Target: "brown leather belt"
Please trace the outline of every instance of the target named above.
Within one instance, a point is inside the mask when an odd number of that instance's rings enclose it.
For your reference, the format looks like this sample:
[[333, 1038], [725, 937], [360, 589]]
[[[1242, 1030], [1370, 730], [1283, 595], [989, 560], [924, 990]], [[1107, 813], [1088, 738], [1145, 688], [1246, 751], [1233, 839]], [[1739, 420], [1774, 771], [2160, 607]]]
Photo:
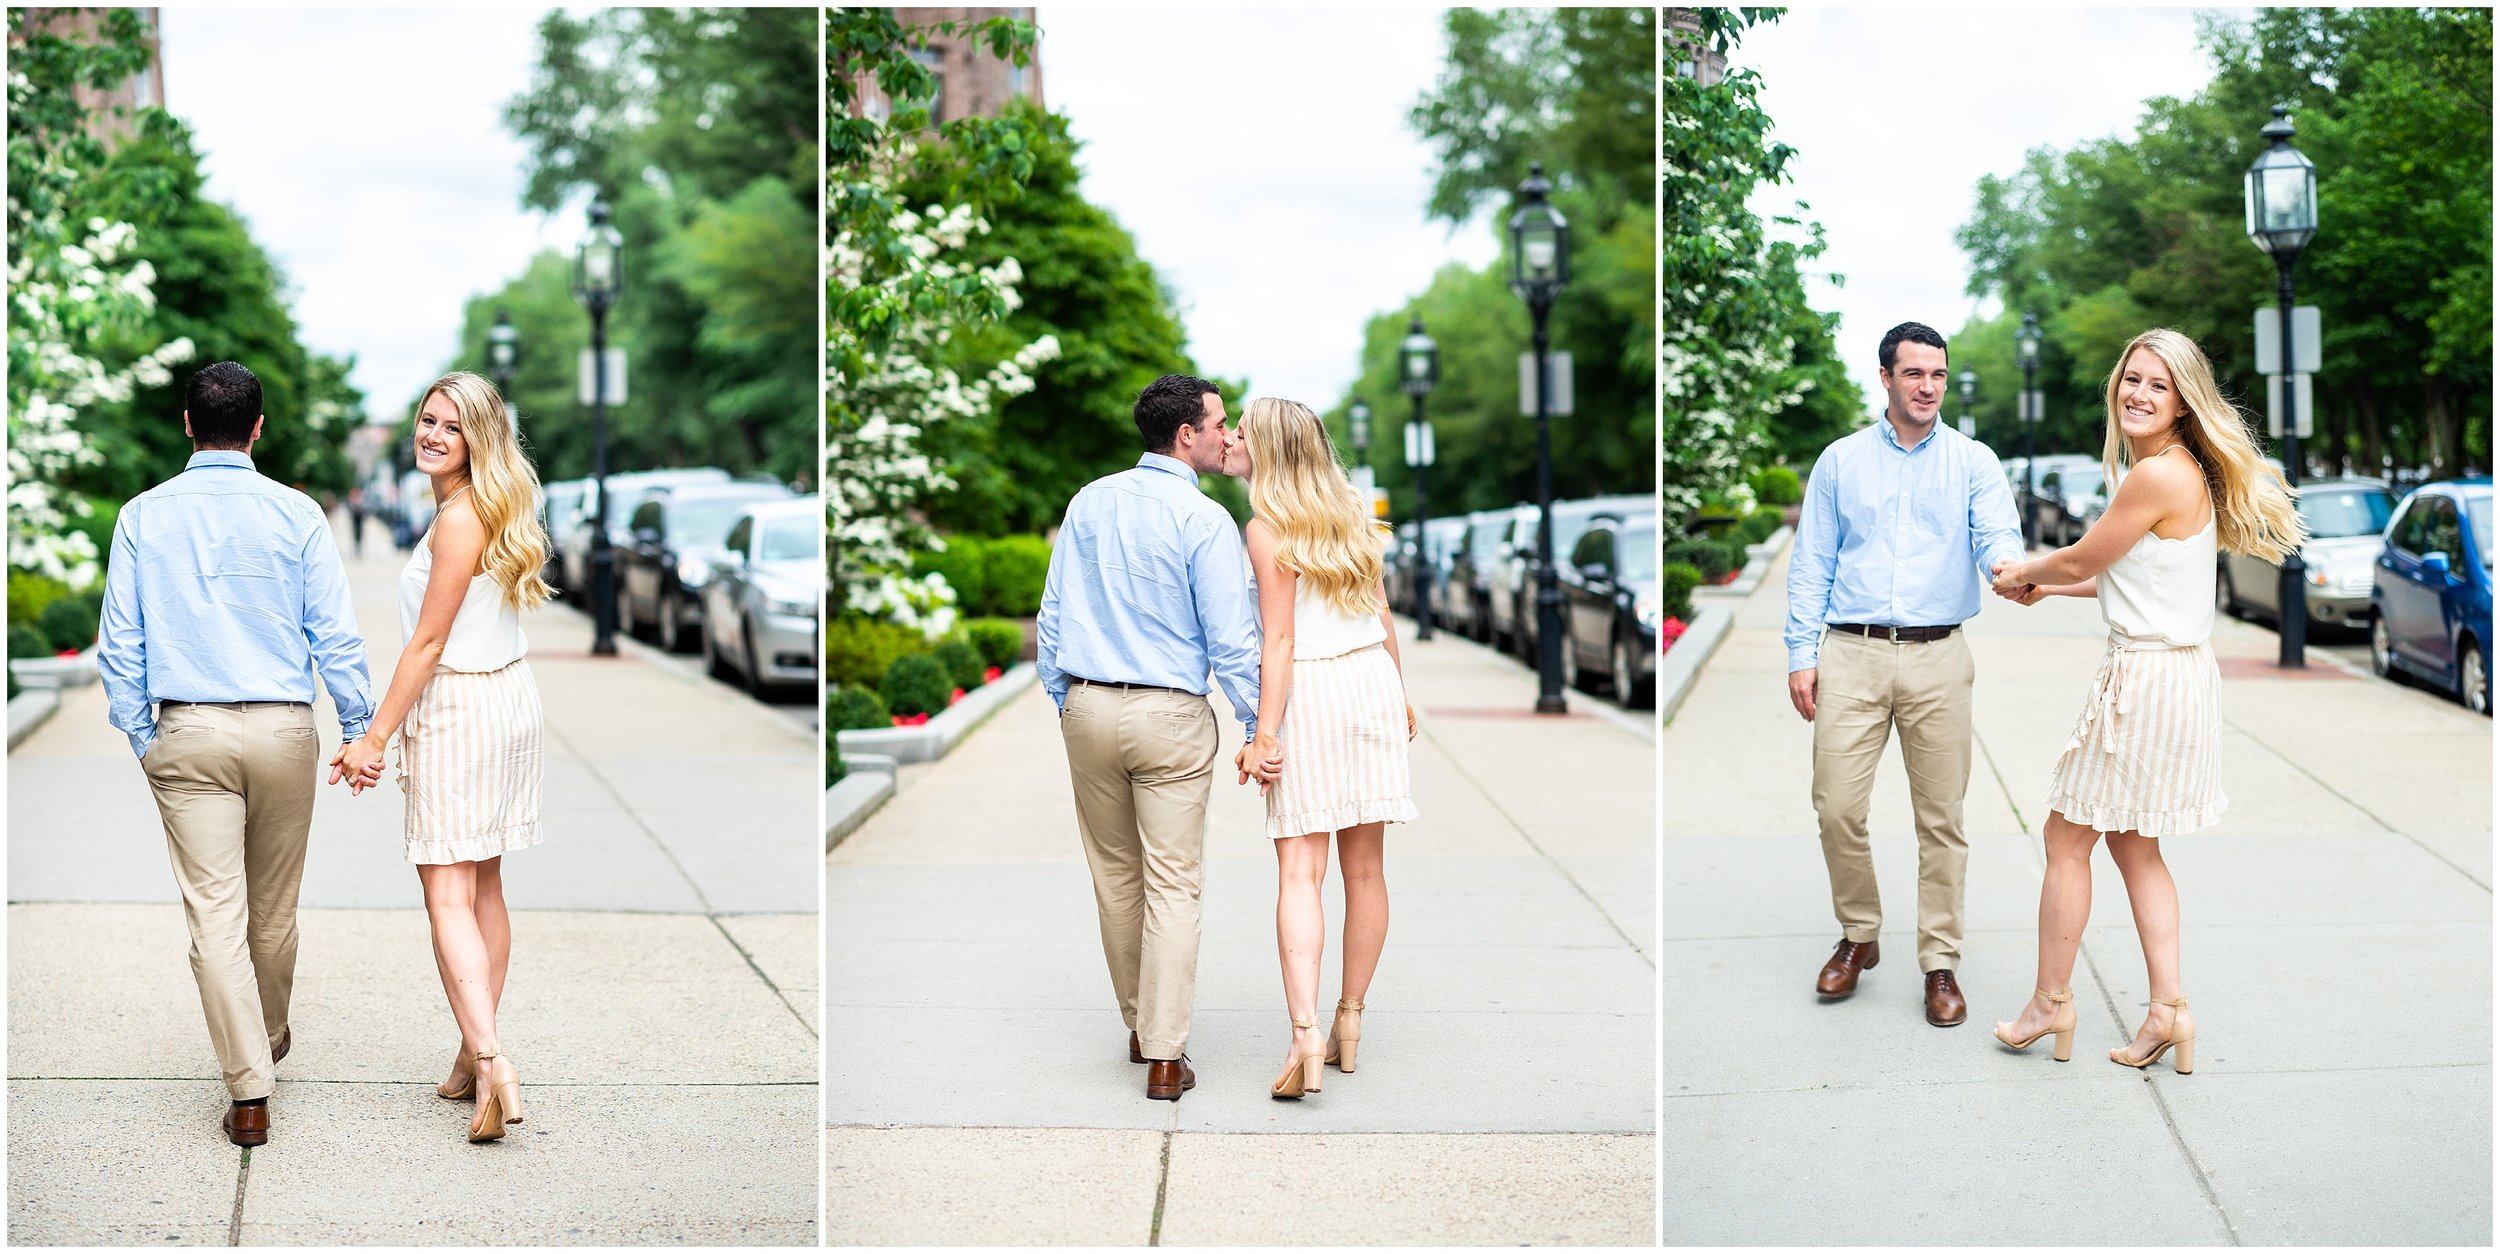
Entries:
[[1828, 625], [1834, 630], [1897, 643], [1927, 643], [1944, 639], [1959, 629], [1959, 625], [1898, 627], [1878, 625], [1833, 623]]
[[1103, 681], [1080, 677], [1071, 676], [1071, 683], [1115, 689], [1169, 692], [1192, 697], [1200, 697], [1205, 695], [1169, 686], [1138, 683]]

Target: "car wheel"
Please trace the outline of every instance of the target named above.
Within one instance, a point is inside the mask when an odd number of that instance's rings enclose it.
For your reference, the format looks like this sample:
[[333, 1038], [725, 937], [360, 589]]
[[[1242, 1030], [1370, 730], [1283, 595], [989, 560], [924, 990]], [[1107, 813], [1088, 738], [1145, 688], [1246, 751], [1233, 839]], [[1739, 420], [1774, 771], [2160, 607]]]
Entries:
[[706, 672], [714, 681], [729, 682], [734, 675], [712, 634], [707, 616], [707, 624], [698, 630], [699, 645]]
[[2389, 630], [2382, 614], [2374, 613], [2370, 615], [2369, 638], [2370, 665], [2374, 675], [2383, 678], [2393, 678], [2392, 669], [2391, 640]]
[[687, 643], [682, 625], [682, 618], [685, 608], [682, 593], [673, 590], [663, 595], [660, 602], [657, 628], [659, 640], [664, 651], [671, 653], [685, 652]]
[[1632, 637], [1619, 635], [1614, 643], [1612, 654], [1613, 687], [1616, 700], [1626, 709], [1642, 708], [1649, 704], [1636, 677], [1638, 673], [1633, 661]]
[[2458, 659], [2458, 697], [2470, 711], [2488, 716], [2492, 713], [2488, 689], [2488, 660], [2486, 648], [2481, 642], [2470, 637], [2461, 638]]
[[744, 675], [746, 689], [751, 696], [760, 701], [770, 700], [773, 687], [762, 679], [762, 669], [756, 649], [751, 622], [742, 621], [740, 629], [742, 649], [744, 654]]

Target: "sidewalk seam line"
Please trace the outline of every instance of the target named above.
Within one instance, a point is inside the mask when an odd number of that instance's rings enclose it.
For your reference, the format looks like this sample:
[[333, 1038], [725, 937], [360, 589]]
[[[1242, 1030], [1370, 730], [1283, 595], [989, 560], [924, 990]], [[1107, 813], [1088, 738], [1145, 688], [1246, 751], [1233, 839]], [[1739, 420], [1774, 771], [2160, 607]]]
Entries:
[[[1174, 1130], [1167, 1128], [1162, 1134], [1158, 1180], [1147, 1245], [1151, 1247], [1159, 1247], [1166, 1202]], [[1173, 1117], [1177, 1123], [1177, 1102]]]
[[[1469, 788], [1476, 792], [1490, 810], [1501, 817], [1537, 855], [1557, 872], [1638, 958], [1655, 971], [1658, 967], [1657, 956], [1647, 951], [1639, 941], [1635, 940], [1574, 874], [1543, 847], [1529, 831], [1471, 773], [1461, 772]], [[1433, 748], [1455, 763], [1459, 756], [1449, 748], [1441, 745], [1427, 722], [1420, 730], [1421, 737], [1432, 744]], [[1656, 816], [1653, 816], [1653, 849], [1662, 854], [1655, 840]]]
[[786, 993], [760, 966], [755, 959], [725, 926], [717, 916], [706, 916], [723, 938], [765, 985], [780, 1000], [811, 1038], [821, 1040], [821, 1034], [808, 1024], [804, 1016]]
[[597, 764], [576, 749], [556, 726], [548, 724], [545, 735], [557, 742], [585, 771], [659, 851], [693, 894], [705, 917], [710, 918], [716, 913], [702, 887], [687, 871], [675, 852], [643, 819], [639, 810], [625, 799]]
[[[2150, 1081], [2149, 1068], [2138, 1069], [2142, 1084], [2155, 1105], [2157, 1114], [2198, 1186], [2199, 1191], [2222, 1225], [2230, 1245], [2237, 1247], [2245, 1243], [2218, 1195], [2206, 1171], [2188, 1144], [2171, 1108], [2158, 1086]], [[2087, 938], [2078, 937], [2077, 953], [2088, 969], [2117, 1031], [2132, 1040], [2134, 1033], [2120, 1013], [2111, 984], [2102, 974]], [[2045, 845], [2040, 853], [2045, 871]]]
[[2259, 745], [2302, 777], [2312, 782], [2388, 832], [2402, 837], [2487, 892], [2492, 891], [2492, 886], [2426, 843], [2410, 832], [2396, 827], [2319, 777], [2300, 763], [2295, 761], [2272, 744], [2229, 718], [2224, 718], [2224, 725]]
[[230, 1247], [239, 1247], [241, 1243], [241, 1232], [250, 1164], [251, 1152], [249, 1147], [243, 1147], [240, 1153], [235, 1196], [226, 1244]]

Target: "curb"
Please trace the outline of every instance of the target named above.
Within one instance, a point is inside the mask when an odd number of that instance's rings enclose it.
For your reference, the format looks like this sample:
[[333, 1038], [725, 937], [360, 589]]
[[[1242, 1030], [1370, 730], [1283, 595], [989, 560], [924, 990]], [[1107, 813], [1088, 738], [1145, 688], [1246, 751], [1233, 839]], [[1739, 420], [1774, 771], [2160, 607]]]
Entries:
[[91, 646], [72, 658], [48, 657], [11, 659], [8, 664], [10, 672], [23, 690], [74, 688], [97, 682], [101, 676], [96, 660], [99, 646]]
[[863, 755], [857, 760], [845, 758], [850, 770], [844, 779], [827, 790], [824, 797], [826, 820], [824, 848], [828, 853], [846, 837], [863, 825], [896, 791], [896, 764], [893, 759], [876, 755]]
[[48, 688], [26, 688], [8, 702], [8, 748], [13, 751], [26, 737], [46, 723], [59, 707], [60, 699], [58, 689]]
[[1694, 684], [1701, 670], [1732, 629], [1734, 610], [1718, 604], [1696, 606], [1694, 621], [1661, 662], [1657, 694], [1661, 725], [1669, 723]]
[[966, 695], [964, 699], [917, 727], [843, 730], [837, 733], [838, 744], [847, 760], [856, 755], [889, 757], [899, 765], [934, 761], [942, 757], [1005, 703], [1038, 682], [1038, 671], [1032, 663], [1019, 663], [999, 678]]

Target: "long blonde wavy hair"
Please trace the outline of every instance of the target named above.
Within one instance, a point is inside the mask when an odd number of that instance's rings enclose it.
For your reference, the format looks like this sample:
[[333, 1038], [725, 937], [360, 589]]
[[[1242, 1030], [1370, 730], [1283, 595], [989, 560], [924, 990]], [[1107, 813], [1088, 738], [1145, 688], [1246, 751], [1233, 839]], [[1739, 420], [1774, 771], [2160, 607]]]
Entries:
[[2120, 425], [2121, 389], [2129, 358], [2140, 348], [2151, 352], [2167, 367], [2183, 412], [2174, 427], [2203, 470], [2215, 514], [2220, 548], [2278, 563], [2300, 546], [2307, 533], [2281, 472], [2262, 461], [2244, 413], [2222, 397], [2207, 358], [2189, 336], [2163, 327], [2139, 334], [2122, 349], [2105, 387], [2106, 429], [2104, 464], [2111, 485], [2134, 459]]
[[1326, 604], [1353, 616], [1380, 611], [1381, 547], [1378, 528], [1339, 461], [1325, 427], [1313, 411], [1300, 403], [1276, 398], [1256, 398], [1249, 403], [1239, 426], [1252, 457], [1248, 493], [1253, 512], [1278, 534], [1278, 564], [1296, 572]]
[[419, 407], [439, 393], [453, 404], [468, 454], [469, 495], [489, 537], [482, 559], [484, 570], [503, 589], [505, 601], [518, 610], [528, 610], [546, 601], [552, 593], [542, 574], [550, 544], [537, 513], [540, 485], [536, 470], [522, 450], [515, 416], [492, 384], [471, 372], [455, 371], [438, 378], [421, 396]]

